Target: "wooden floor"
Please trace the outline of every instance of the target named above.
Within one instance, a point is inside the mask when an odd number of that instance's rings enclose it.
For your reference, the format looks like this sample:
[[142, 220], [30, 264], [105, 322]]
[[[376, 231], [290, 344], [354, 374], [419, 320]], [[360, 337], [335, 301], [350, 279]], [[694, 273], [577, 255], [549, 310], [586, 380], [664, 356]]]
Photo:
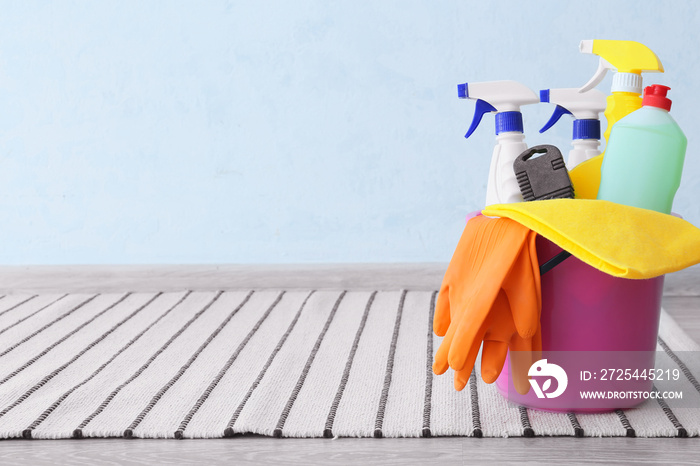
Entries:
[[[533, 438], [488, 439], [466, 438], [393, 439], [279, 439], [246, 436], [230, 439], [190, 440], [124, 440], [120, 439], [43, 441], [9, 440], [0, 442], [0, 464], [69, 464], [82, 465], [105, 464], [210, 464], [224, 462], [231, 464], [298, 464], [303, 465], [326, 464], [360, 465], [456, 464], [611, 464], [700, 464], [700, 439], [568, 438]], [[254, 266], [71, 266], [0, 267], [0, 292], [99, 291], [139, 291], [192, 289], [196, 290], [260, 288], [438, 289], [446, 264], [355, 264], [351, 265]], [[696, 341], [700, 341], [700, 268], [695, 267], [666, 277], [664, 307]]]
[[179, 441], [175, 440], [66, 440], [46, 441], [16, 440], [3, 442], [0, 446], [0, 464], [48, 465], [64, 464], [77, 465], [113, 464], [136, 465], [176, 464], [284, 465], [288, 464], [309, 465], [463, 465], [544, 465], [577, 464], [666, 465], [697, 464], [700, 460], [700, 444], [697, 439], [570, 438], [498, 439], [452, 438], [418, 439], [280, 439], [251, 437], [247, 438]]

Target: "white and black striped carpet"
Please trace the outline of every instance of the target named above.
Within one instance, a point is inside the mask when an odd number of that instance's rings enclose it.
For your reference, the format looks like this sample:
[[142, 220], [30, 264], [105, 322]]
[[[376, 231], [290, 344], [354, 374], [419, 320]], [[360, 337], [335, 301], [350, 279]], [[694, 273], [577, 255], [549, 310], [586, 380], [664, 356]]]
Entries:
[[[279, 437], [311, 437], [532, 436], [547, 435], [580, 436], [697, 436], [700, 428], [699, 409], [671, 409], [663, 403], [649, 402], [639, 408], [596, 415], [546, 413], [511, 405], [473, 373], [470, 385], [462, 392], [454, 391], [450, 375], [435, 377], [431, 371], [432, 354], [440, 340], [430, 330], [436, 292], [418, 291], [267, 291], [9, 295], [0, 298], [0, 438], [85, 438], [89, 437], [218, 438], [250, 433]], [[659, 347], [673, 358], [678, 351], [697, 350], [697, 346], [666, 313], [662, 315]], [[699, 396], [700, 388], [692, 370], [676, 356], [677, 364]]]

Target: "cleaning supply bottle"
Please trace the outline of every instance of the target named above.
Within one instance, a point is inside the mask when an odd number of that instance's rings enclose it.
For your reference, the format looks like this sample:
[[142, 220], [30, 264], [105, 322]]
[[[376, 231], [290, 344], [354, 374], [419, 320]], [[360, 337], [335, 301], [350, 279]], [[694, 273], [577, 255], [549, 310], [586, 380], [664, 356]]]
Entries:
[[685, 135], [670, 114], [671, 100], [666, 97], [669, 87], [660, 85], [646, 87], [642, 108], [619, 120], [613, 128], [601, 169], [601, 182], [597, 198], [631, 206], [644, 208], [670, 214], [674, 197], [680, 183], [687, 142]]
[[605, 95], [596, 89], [581, 93], [575, 88], [566, 88], [562, 89], [546, 89], [540, 91], [540, 102], [550, 102], [557, 105], [556, 109], [549, 120], [539, 132], [543, 133], [556, 124], [563, 115], [568, 114], [574, 116], [572, 148], [568, 155], [567, 166], [569, 170], [581, 163], [601, 153], [599, 149], [601, 133], [599, 115], [605, 108], [606, 104]]
[[470, 127], [465, 136], [467, 139], [478, 126], [484, 114], [495, 112], [496, 142], [491, 161], [487, 188], [486, 205], [520, 202], [523, 200], [513, 168], [514, 161], [528, 147], [524, 141], [522, 113], [519, 108], [524, 105], [538, 103], [539, 99], [531, 89], [515, 81], [494, 81], [492, 82], [466, 83], [458, 85], [458, 97], [476, 100], [476, 107], [474, 117]]
[[664, 72], [663, 66], [655, 53], [643, 44], [632, 41], [610, 40], [583, 40], [580, 44], [580, 53], [594, 54], [600, 57], [598, 69], [594, 75], [579, 91], [584, 92], [593, 88], [604, 78], [607, 70], [615, 70], [611, 89], [612, 95], [608, 96], [605, 114], [608, 125], [604, 137], [608, 140], [611, 129], [618, 120], [641, 107], [642, 79], [641, 72]]
[[[580, 43], [579, 49], [582, 53], [593, 54], [600, 56], [598, 69], [592, 78], [579, 91], [584, 92], [593, 88], [602, 80], [608, 70], [617, 71], [613, 77], [612, 94], [607, 99], [607, 106], [604, 114], [607, 120], [607, 126], [604, 136], [607, 142], [612, 128], [618, 120], [641, 107], [642, 77], [641, 72], [663, 72], [664, 68], [657, 56], [647, 47], [640, 43], [632, 41], [608, 40], [585, 40]], [[604, 153], [577, 166], [570, 174], [574, 186], [577, 198], [595, 199], [600, 181], [600, 169]]]

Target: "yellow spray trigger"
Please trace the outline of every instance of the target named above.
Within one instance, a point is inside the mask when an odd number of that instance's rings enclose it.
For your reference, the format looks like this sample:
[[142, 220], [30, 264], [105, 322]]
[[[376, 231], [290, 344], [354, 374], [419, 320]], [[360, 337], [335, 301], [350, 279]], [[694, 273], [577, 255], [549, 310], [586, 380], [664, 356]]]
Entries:
[[642, 90], [642, 72], [664, 72], [663, 66], [654, 52], [646, 46], [640, 43], [632, 41], [608, 40], [596, 40], [582, 40], [579, 47], [581, 53], [598, 55], [600, 59], [598, 68], [593, 76], [578, 92], [585, 92], [591, 89], [601, 82], [608, 70], [616, 71], [611, 87], [612, 95], [608, 96], [606, 109], [604, 113], [608, 124], [604, 136], [607, 142], [612, 128], [617, 121], [642, 106], [641, 96]]
[[[664, 72], [663, 66], [658, 58], [651, 49], [641, 43], [633, 41], [613, 40], [592, 40], [591, 48], [590, 52], [603, 58], [616, 68], [618, 72], [638, 73], [649, 71]], [[581, 48], [583, 53], [588, 41], [582, 41]]]
[[[643, 72], [664, 72], [663, 65], [653, 51], [643, 44], [633, 41], [609, 40], [599, 40], [582, 40], [579, 47], [581, 53], [598, 55], [600, 59], [598, 68], [590, 80], [580, 88], [579, 92], [585, 92], [593, 88], [601, 82], [608, 70], [613, 70], [619, 73], [631, 73], [639, 76]], [[641, 79], [638, 84], [639, 92], [633, 91], [637, 94], [641, 94]]]
[[555, 199], [514, 204], [502, 204], [490, 206], [483, 210], [483, 215], [509, 218], [533, 230], [571, 253], [579, 259], [597, 269], [614, 276], [633, 279], [646, 279], [681, 270], [700, 262], [700, 229], [677, 217], [645, 209], [627, 206], [603, 200], [581, 199]]

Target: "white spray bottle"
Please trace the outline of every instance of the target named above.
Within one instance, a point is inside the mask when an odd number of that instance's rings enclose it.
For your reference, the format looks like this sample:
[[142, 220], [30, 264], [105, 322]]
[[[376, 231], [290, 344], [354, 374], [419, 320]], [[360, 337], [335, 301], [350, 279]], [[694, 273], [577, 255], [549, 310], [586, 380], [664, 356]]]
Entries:
[[548, 130], [565, 114], [571, 114], [574, 118], [573, 129], [572, 148], [568, 155], [567, 167], [570, 171], [577, 165], [601, 153], [599, 148], [601, 135], [601, 128], [599, 116], [606, 108], [606, 95], [596, 89], [592, 89], [586, 92], [579, 92], [579, 88], [567, 88], [563, 89], [546, 89], [540, 91], [540, 102], [549, 102], [558, 105], [550, 119], [540, 131], [542, 133]]
[[495, 81], [493, 82], [467, 83], [458, 85], [458, 94], [460, 98], [467, 98], [476, 100], [476, 107], [474, 117], [470, 127], [465, 137], [468, 138], [478, 126], [484, 114], [495, 112], [496, 142], [492, 157], [487, 188], [486, 205], [521, 202], [523, 200], [513, 167], [514, 160], [528, 148], [524, 140], [522, 115], [520, 111], [521, 106], [540, 102], [537, 95], [529, 88], [515, 81]]

